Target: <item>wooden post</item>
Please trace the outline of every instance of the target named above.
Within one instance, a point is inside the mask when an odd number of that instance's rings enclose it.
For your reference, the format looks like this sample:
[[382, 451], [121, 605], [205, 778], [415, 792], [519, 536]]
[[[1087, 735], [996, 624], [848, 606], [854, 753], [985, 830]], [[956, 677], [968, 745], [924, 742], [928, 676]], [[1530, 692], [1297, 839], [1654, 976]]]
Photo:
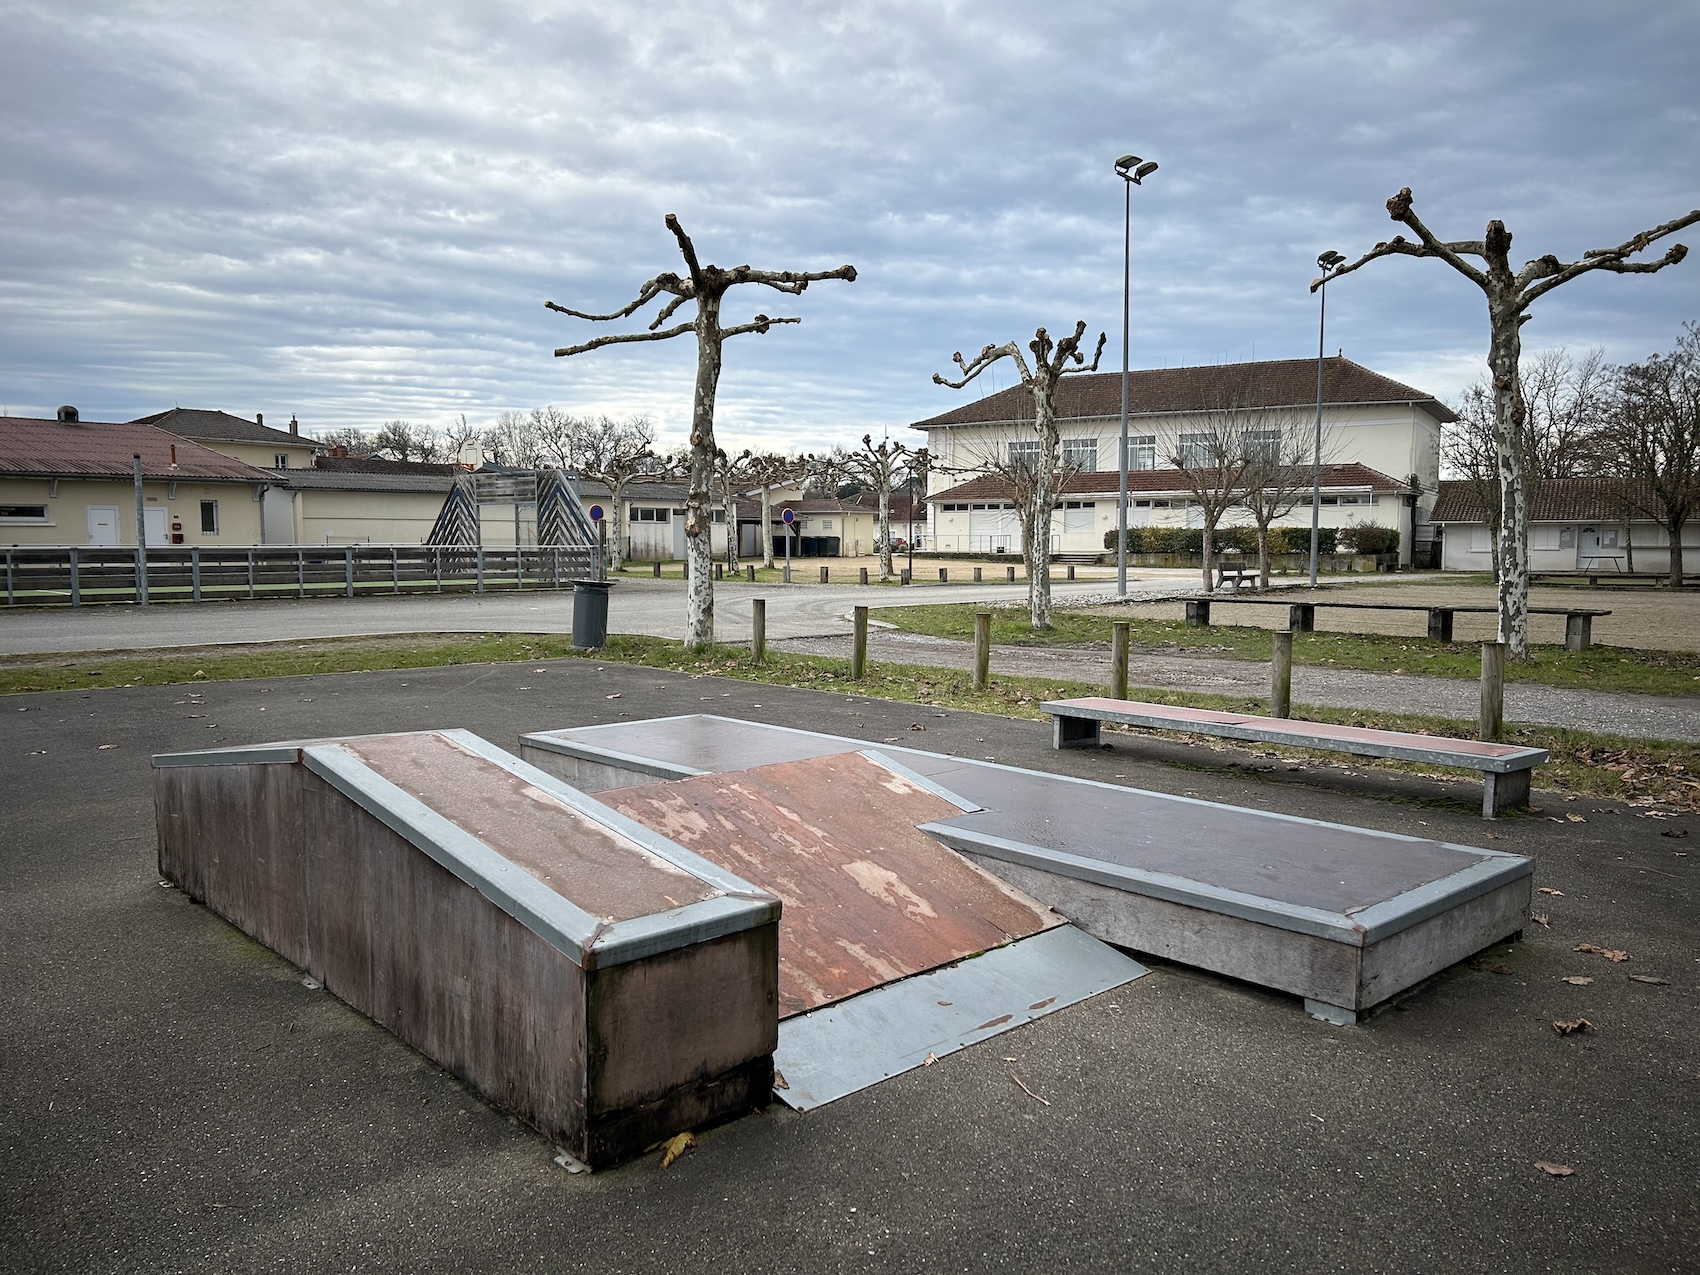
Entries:
[[1073, 582], [1076, 578], [1076, 565], [1070, 562], [1067, 566], [1067, 579]]
[[1014, 565], [1006, 567], [1006, 583], [1014, 583], [1016, 578]]
[[938, 568], [938, 578], [941, 583], [947, 583], [949, 577], [948, 568]]
[[868, 585], [869, 581], [869, 570], [865, 567], [859, 568], [859, 584], [864, 585]]
[[766, 630], [766, 603], [764, 598], [752, 599], [752, 653], [754, 662], [761, 663], [765, 658]]
[[1484, 741], [1498, 741], [1502, 735], [1504, 719], [1503, 708], [1504, 666], [1505, 646], [1498, 642], [1482, 643], [1479, 736]]
[[1122, 621], [1112, 623], [1110, 697], [1125, 700], [1128, 692], [1128, 672], [1131, 622]]
[[976, 611], [975, 617], [974, 677], [973, 688], [977, 691], [985, 691], [989, 680], [989, 667], [992, 613], [988, 611]]
[[983, 568], [976, 565], [973, 569], [973, 582], [977, 584], [983, 582]]
[[824, 565], [819, 568], [819, 581], [823, 584], [829, 583], [829, 567]]
[[1270, 716], [1283, 719], [1290, 717], [1291, 699], [1291, 679], [1293, 634], [1290, 630], [1274, 632], [1271, 679]]
[[868, 623], [868, 606], [855, 606], [853, 614], [853, 645], [851, 665], [851, 678], [858, 681], [864, 676], [866, 663]]
[[713, 578], [717, 580], [724, 578], [724, 569], [725, 563], [717, 561], [714, 564]]
[[756, 580], [756, 567], [752, 564], [746, 567], [746, 581], [753, 584]]
[[911, 572], [909, 568], [900, 568], [899, 581], [900, 585], [909, 585], [911, 582]]
[[652, 576], [657, 579], [661, 578], [662, 570], [662, 562], [658, 559], [652, 563]]

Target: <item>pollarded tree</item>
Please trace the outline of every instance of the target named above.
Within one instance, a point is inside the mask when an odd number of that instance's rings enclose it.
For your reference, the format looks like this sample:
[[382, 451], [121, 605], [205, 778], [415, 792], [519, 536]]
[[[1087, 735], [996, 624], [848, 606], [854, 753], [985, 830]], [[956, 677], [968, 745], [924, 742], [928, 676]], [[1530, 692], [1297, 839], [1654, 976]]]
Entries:
[[1670, 545], [1668, 576], [1671, 587], [1682, 588], [1684, 571], [1683, 538], [1685, 524], [1700, 517], [1700, 325], [1689, 322], [1673, 351], [1621, 369], [1612, 435], [1618, 454], [1616, 469], [1628, 479], [1625, 488], [1643, 515], [1654, 519], [1665, 529]]
[[1023, 553], [1029, 580], [1031, 628], [1038, 630], [1051, 628], [1050, 547], [1051, 514], [1058, 489], [1057, 476], [1061, 460], [1061, 440], [1055, 412], [1055, 391], [1062, 376], [1075, 372], [1096, 372], [1107, 334], [1101, 333], [1090, 366], [1079, 346], [1088, 326], [1080, 320], [1073, 334], [1054, 342], [1042, 326], [1028, 345], [1036, 360], [1031, 370], [1016, 342], [985, 346], [970, 363], [958, 352], [952, 357], [963, 376], [954, 382], [935, 372], [933, 382], [959, 390], [996, 362], [1008, 356], [1016, 363], [1023, 386], [1031, 393], [1034, 404], [1037, 447], [1032, 454], [1031, 515], [1024, 517]]
[[[645, 332], [602, 337], [554, 351], [557, 357], [567, 357], [615, 344], [664, 340], [691, 333], [697, 338], [697, 363], [689, 449], [689, 488], [686, 504], [686, 531], [689, 572], [686, 649], [701, 651], [713, 642], [713, 610], [711, 493], [715, 461], [714, 411], [724, 340], [735, 335], [768, 332], [774, 325], [800, 323], [800, 318], [757, 315], [750, 322], [723, 328], [719, 317], [726, 292], [741, 284], [759, 284], [790, 295], [800, 295], [811, 282], [835, 279], [854, 281], [857, 272], [851, 264], [823, 272], [767, 271], [742, 265], [728, 269], [700, 264], [693, 244], [674, 214], [664, 220], [675, 237], [689, 271], [685, 277], [666, 271], [645, 282], [634, 301], [609, 314], [589, 314], [546, 301], [547, 308], [579, 319], [609, 321], [626, 318], [662, 295], [669, 297]], [[696, 303], [695, 319], [664, 329], [660, 326], [688, 301]]]
[[761, 549], [764, 567], [772, 569], [775, 565], [772, 500], [772, 494], [775, 487], [792, 485], [803, 481], [809, 471], [811, 457], [773, 453], [764, 453], [751, 456], [748, 465], [751, 481], [758, 486], [761, 506]]
[[737, 454], [729, 454], [723, 449], [717, 449], [715, 459], [715, 474], [720, 489], [726, 529], [725, 561], [729, 572], [736, 573], [739, 567], [739, 550], [737, 530], [737, 500], [739, 493], [753, 481], [750, 465], [752, 454], [748, 448]]
[[891, 494], [898, 475], [908, 469], [911, 450], [904, 444], [886, 439], [874, 445], [871, 434], [864, 434], [859, 448], [847, 451], [833, 460], [841, 482], [853, 483], [862, 489], [873, 488], [877, 501], [876, 539], [878, 546], [879, 576], [882, 583], [892, 576], [892, 543], [890, 521]]
[[[1487, 302], [1490, 331], [1488, 365], [1494, 396], [1494, 438], [1502, 514], [1499, 536], [1498, 637], [1516, 658], [1527, 655], [1527, 615], [1529, 580], [1528, 509], [1519, 443], [1528, 409], [1520, 377], [1521, 327], [1535, 301], [1575, 277], [1597, 270], [1619, 273], [1652, 273], [1683, 260], [1688, 249], [1674, 244], [1660, 260], [1635, 262], [1628, 259], [1653, 243], [1700, 220], [1700, 209], [1638, 234], [1616, 247], [1586, 251], [1579, 260], [1565, 263], [1552, 253], [1529, 261], [1514, 273], [1509, 260], [1512, 237], [1501, 220], [1488, 221], [1483, 240], [1441, 242], [1414, 213], [1412, 192], [1408, 186], [1386, 202], [1389, 215], [1419, 236], [1415, 243], [1400, 235], [1383, 242], [1328, 277], [1337, 278], [1383, 256], [1398, 255], [1440, 258], [1483, 291]], [[1311, 285], [1312, 292], [1326, 281], [1318, 278]], [[1474, 257], [1484, 263], [1480, 267], [1465, 259]]]
[[[1270, 530], [1276, 520], [1302, 505], [1308, 506], [1312, 495], [1316, 441], [1315, 423], [1280, 409], [1255, 410], [1243, 434], [1247, 463], [1242, 479], [1243, 489], [1242, 505], [1256, 528], [1260, 588], [1269, 588], [1271, 569]], [[1325, 429], [1321, 451], [1325, 460], [1337, 449], [1333, 431]]]
[[593, 418], [574, 418], [567, 436], [566, 464], [584, 477], [604, 484], [609, 488], [613, 522], [610, 551], [610, 568], [617, 571], [623, 568], [626, 522], [625, 490], [633, 481], [652, 472], [658, 465], [653, 449], [655, 430], [648, 418], [637, 414], [619, 421], [604, 414]]
[[1214, 590], [1214, 537], [1229, 511], [1240, 504], [1248, 492], [1248, 474], [1253, 466], [1254, 451], [1244, 418], [1231, 407], [1207, 412], [1177, 429], [1167, 432], [1158, 445], [1168, 465], [1179, 471], [1193, 507], [1198, 509], [1201, 529], [1203, 587], [1207, 593]]

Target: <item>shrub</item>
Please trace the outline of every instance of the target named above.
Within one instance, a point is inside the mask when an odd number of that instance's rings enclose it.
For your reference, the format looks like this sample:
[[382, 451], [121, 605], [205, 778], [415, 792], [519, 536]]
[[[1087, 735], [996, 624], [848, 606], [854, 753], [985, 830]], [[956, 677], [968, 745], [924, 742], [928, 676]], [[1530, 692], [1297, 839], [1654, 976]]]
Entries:
[[1397, 553], [1401, 536], [1397, 530], [1380, 526], [1372, 522], [1368, 522], [1339, 529], [1338, 542], [1341, 549], [1346, 552], [1373, 555]]

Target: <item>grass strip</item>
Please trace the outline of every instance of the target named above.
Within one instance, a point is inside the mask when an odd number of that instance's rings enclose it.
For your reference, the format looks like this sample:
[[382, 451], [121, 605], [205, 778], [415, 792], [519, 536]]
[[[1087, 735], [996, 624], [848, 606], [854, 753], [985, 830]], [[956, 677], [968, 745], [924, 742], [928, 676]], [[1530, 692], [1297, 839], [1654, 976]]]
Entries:
[[[984, 691], [974, 691], [969, 672], [933, 667], [875, 663], [860, 681], [850, 679], [848, 660], [770, 651], [767, 661], [757, 665], [746, 648], [727, 645], [693, 656], [677, 641], [617, 634], [601, 651], [585, 656], [572, 648], [569, 636], [479, 633], [321, 639], [230, 648], [182, 648], [140, 656], [125, 652], [0, 657], [0, 693], [168, 684], [465, 664], [518, 663], [573, 656], [678, 672], [1036, 720], [1043, 700], [1103, 693], [1095, 683], [997, 676]], [[1700, 745], [1594, 734], [1552, 726], [1516, 724], [1507, 727], [1505, 742], [1549, 749], [1553, 760], [1537, 774], [1540, 787], [1655, 809], [1700, 810]], [[1375, 713], [1303, 705], [1299, 714], [1309, 720], [1456, 737], [1471, 735], [1471, 724], [1432, 715]], [[1263, 713], [1268, 701], [1257, 697], [1213, 695], [1149, 688], [1129, 692], [1148, 702]], [[1167, 736], [1220, 752], [1341, 764], [1336, 754], [1176, 735]], [[1459, 777], [1457, 770], [1389, 760], [1352, 758], [1347, 765]], [[1473, 794], [1458, 803], [1474, 806]]]
[[[1506, 661], [1506, 679], [1563, 688], [1678, 696], [1700, 696], [1700, 655], [1688, 652], [1655, 651], [1596, 645], [1574, 653], [1558, 645], [1532, 645], [1526, 661]], [[1318, 632], [1294, 634], [1294, 663], [1365, 671], [1475, 679], [1480, 677], [1480, 646], [1475, 642], [1444, 643], [1410, 636]], [[992, 642], [1011, 645], [1060, 646], [1110, 642], [1111, 617], [1057, 611], [1051, 631], [1034, 633], [1025, 607], [943, 604], [879, 609], [877, 618], [902, 630], [965, 641], [973, 640], [973, 614], [978, 610], [992, 609]], [[1181, 621], [1129, 618], [1132, 649], [1143, 653], [1207, 655], [1267, 662], [1272, 658], [1272, 630], [1253, 626], [1192, 627]]]

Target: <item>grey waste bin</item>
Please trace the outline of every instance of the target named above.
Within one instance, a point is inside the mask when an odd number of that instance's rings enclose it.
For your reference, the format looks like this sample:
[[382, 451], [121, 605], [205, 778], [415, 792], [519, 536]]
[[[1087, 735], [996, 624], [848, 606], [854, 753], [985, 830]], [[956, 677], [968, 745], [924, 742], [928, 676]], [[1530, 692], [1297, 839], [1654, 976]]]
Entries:
[[606, 642], [609, 593], [615, 581], [574, 580], [573, 645], [581, 649], [598, 649]]

